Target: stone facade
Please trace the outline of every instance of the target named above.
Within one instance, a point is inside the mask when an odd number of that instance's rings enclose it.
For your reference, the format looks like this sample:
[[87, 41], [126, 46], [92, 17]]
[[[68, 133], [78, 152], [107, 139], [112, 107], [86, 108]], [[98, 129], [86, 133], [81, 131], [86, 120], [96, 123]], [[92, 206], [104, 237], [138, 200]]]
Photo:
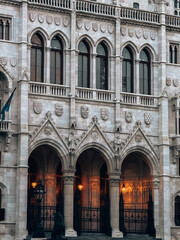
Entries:
[[[64, 206], [65, 230], [66, 236], [76, 236], [77, 232], [73, 228], [73, 191], [76, 163], [82, 152], [89, 148], [93, 148], [103, 153], [108, 169], [110, 196], [110, 210], [112, 233], [112, 237], [123, 237], [119, 229], [119, 183], [122, 179], [120, 175], [123, 161], [130, 153], [137, 151], [145, 155], [150, 168], [153, 181], [154, 211], [154, 216], [156, 235], [164, 240], [178, 240], [180, 235], [180, 226], [175, 226], [174, 217], [174, 204], [175, 196], [180, 192], [179, 155], [180, 140], [179, 129], [179, 87], [180, 63], [179, 38], [180, 20], [175, 14], [174, 1], [164, 1], [138, 0], [140, 10], [133, 8], [133, 2], [120, 0], [96, 1], [98, 2], [72, 0], [56, 1], [22, 0], [0, 0], [0, 19], [9, 19], [10, 29], [10, 40], [0, 40], [0, 71], [6, 79], [0, 79], [0, 98], [2, 107], [15, 87], [17, 88], [12, 101], [10, 110], [6, 115], [5, 121], [0, 121], [0, 149], [1, 157], [0, 170], [1, 208], [5, 208], [5, 220], [0, 222], [0, 239], [5, 240], [23, 240], [28, 235], [27, 228], [28, 159], [34, 149], [42, 145], [48, 145], [55, 149], [61, 161], [64, 180]], [[44, 41], [44, 83], [32, 82], [30, 73], [31, 39], [35, 32], [40, 32]], [[50, 58], [51, 40], [58, 33], [63, 43], [63, 85], [56, 85], [50, 84]], [[90, 48], [90, 89], [78, 87], [78, 44], [84, 37], [88, 40]], [[108, 90], [96, 90], [96, 47], [102, 40], [106, 43], [108, 51]], [[123, 50], [127, 45], [131, 47], [134, 57], [134, 93], [122, 92], [122, 72]], [[150, 65], [151, 73], [151, 95], [145, 95], [139, 94], [139, 73], [140, 51], [146, 47], [149, 51], [151, 59]], [[177, 63], [169, 63], [169, 47], [173, 44], [177, 46]]]

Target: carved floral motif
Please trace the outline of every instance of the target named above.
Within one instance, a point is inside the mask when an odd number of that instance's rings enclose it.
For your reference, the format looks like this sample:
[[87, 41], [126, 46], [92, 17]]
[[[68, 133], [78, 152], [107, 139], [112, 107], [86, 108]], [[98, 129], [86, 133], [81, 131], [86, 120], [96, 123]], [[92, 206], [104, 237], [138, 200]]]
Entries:
[[142, 135], [140, 134], [136, 134], [135, 139], [136, 142], [139, 143], [142, 141]]

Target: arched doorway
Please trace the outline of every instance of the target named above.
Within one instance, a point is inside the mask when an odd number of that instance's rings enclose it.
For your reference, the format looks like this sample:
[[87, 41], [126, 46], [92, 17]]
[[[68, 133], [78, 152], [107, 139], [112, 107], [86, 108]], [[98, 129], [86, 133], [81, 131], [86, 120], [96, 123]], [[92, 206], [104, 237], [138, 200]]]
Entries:
[[145, 155], [139, 152], [131, 153], [124, 159], [121, 170], [122, 176], [121, 174], [120, 195], [120, 226], [122, 230], [126, 233], [144, 234], [148, 234], [155, 237], [154, 221], [153, 214], [153, 200], [152, 181], [152, 177], [150, 169], [147, 163]]
[[109, 188], [107, 172], [107, 166], [103, 157], [97, 150], [93, 149], [88, 149], [81, 154], [78, 159], [76, 166], [75, 180], [74, 189], [75, 194], [74, 195], [74, 229], [77, 231], [78, 235], [83, 232], [88, 233], [103, 233], [110, 234], [110, 218], [109, 195]]
[[62, 169], [61, 162], [59, 157], [55, 150], [51, 147], [47, 145], [41, 145], [32, 151], [29, 157], [28, 163], [29, 167], [28, 174], [28, 213], [27, 226], [29, 234], [33, 232], [37, 224], [37, 217], [38, 211], [37, 206], [37, 202], [34, 196], [34, 191], [32, 183], [37, 183], [40, 178], [44, 186], [45, 192], [43, 200], [41, 202], [41, 215], [42, 223], [43, 227], [46, 232], [52, 231], [54, 224], [54, 217], [57, 211], [61, 212], [63, 216], [64, 214], [63, 206], [64, 208], [63, 199], [63, 188]]

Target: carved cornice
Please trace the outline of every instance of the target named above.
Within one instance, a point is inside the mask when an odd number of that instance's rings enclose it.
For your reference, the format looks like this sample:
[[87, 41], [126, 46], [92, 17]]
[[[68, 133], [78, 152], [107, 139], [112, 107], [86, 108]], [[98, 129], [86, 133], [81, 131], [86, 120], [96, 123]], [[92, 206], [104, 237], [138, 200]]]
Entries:
[[142, 26], [140, 27], [144, 28], [142, 27], [149, 28], [152, 30], [152, 28], [159, 29], [161, 25], [156, 23], [148, 22], [146, 22], [138, 21], [134, 19], [135, 20], [129, 19], [120, 19], [121, 26], [124, 25], [128, 25], [133, 26], [131, 25], [136, 26]]
[[31, 5], [34, 3], [29, 3], [28, 8], [29, 10], [33, 9], [31, 10], [35, 10], [39, 12], [39, 11], [43, 12], [54, 13], [62, 13], [66, 15], [70, 15], [72, 10], [71, 9], [59, 8], [58, 9], [52, 6], [48, 6], [36, 5]]
[[18, 7], [22, 5], [22, 2], [15, 0], [1, 0], [0, 3], [0, 4], [9, 6], [13, 6]]

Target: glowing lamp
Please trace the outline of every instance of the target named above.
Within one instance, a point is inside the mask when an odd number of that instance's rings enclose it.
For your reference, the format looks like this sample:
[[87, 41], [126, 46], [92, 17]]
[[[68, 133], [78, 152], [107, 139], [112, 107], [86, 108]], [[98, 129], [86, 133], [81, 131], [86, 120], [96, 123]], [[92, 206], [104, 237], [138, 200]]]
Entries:
[[125, 185], [123, 182], [122, 190], [125, 191], [126, 190]]
[[34, 189], [37, 185], [37, 183], [36, 182], [32, 182], [32, 186]]
[[79, 183], [78, 188], [81, 192], [83, 188], [83, 186], [84, 185], [80, 184]]

